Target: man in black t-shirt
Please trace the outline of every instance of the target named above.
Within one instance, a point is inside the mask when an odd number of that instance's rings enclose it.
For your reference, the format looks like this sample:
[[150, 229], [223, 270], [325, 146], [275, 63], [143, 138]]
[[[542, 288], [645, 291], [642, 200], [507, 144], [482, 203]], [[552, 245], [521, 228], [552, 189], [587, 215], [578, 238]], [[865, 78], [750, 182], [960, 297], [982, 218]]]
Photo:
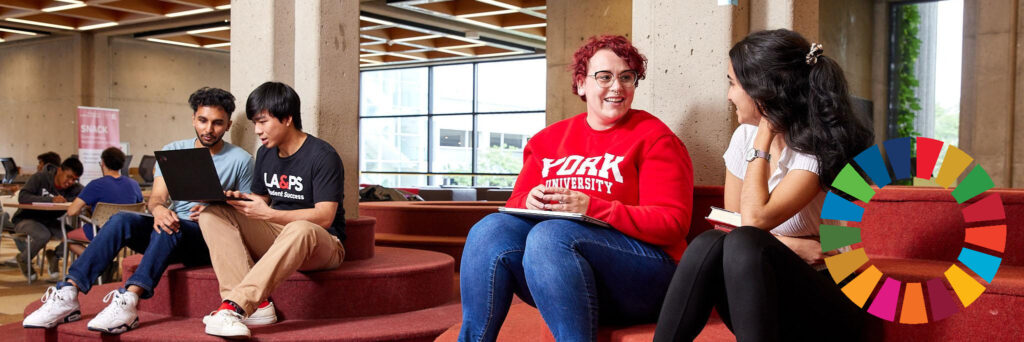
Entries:
[[290, 86], [275, 82], [267, 82], [255, 89], [247, 98], [246, 111], [262, 144], [258, 151], [253, 172], [252, 194], [228, 192], [229, 196], [244, 197], [252, 201], [227, 201], [228, 205], [212, 205], [200, 214], [199, 223], [210, 251], [212, 264], [218, 279], [223, 302], [219, 309], [203, 318], [206, 334], [227, 337], [250, 337], [250, 331], [241, 321], [264, 305], [269, 295], [284, 279], [297, 270], [322, 270], [337, 268], [344, 259], [345, 251], [340, 240], [344, 240], [343, 169], [339, 155], [330, 144], [301, 131], [300, 98]]

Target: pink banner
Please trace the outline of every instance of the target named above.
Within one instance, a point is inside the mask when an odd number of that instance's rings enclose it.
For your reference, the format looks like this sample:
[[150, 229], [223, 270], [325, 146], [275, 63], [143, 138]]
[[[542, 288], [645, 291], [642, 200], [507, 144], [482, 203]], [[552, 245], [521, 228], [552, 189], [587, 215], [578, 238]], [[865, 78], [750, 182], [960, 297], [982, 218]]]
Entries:
[[78, 136], [79, 158], [85, 167], [85, 171], [81, 178], [81, 183], [86, 184], [92, 180], [102, 176], [99, 166], [100, 156], [103, 150], [111, 146], [120, 147], [119, 126], [119, 109], [84, 107], [79, 106], [78, 111], [78, 118], [79, 132]]

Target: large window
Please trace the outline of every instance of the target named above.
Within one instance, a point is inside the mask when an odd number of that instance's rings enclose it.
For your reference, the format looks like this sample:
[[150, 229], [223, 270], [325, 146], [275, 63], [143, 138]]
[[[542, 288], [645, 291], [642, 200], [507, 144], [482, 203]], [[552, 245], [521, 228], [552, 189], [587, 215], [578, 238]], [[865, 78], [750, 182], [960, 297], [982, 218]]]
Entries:
[[490, 186], [511, 187], [522, 166], [522, 154], [528, 140], [544, 126], [546, 64], [544, 59], [518, 60], [368, 71], [361, 72], [360, 97], [360, 182], [395, 187], [438, 185]]
[[890, 71], [890, 100], [888, 137], [921, 136], [938, 139], [954, 145], [958, 145], [963, 24], [963, 0], [931, 0], [891, 4]]

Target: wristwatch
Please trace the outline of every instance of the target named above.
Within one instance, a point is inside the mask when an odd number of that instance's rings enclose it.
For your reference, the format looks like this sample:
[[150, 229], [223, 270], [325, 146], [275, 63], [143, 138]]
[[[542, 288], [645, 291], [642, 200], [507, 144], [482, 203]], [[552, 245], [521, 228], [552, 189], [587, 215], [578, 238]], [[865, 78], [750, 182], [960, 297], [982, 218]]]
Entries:
[[748, 163], [752, 161], [756, 158], [764, 158], [765, 160], [770, 162], [771, 155], [768, 152], [752, 148], [747, 151], [745, 158]]

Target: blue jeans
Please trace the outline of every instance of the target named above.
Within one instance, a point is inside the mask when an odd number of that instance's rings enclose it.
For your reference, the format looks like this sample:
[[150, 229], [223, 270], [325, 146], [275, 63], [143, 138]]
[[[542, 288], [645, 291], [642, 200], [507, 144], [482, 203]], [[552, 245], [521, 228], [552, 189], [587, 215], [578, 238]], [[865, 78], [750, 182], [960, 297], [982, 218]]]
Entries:
[[125, 282], [125, 286], [134, 285], [144, 289], [143, 298], [150, 298], [163, 273], [170, 263], [182, 262], [187, 266], [201, 266], [210, 264], [209, 252], [197, 222], [185, 220], [180, 220], [179, 230], [172, 234], [154, 230], [152, 217], [131, 213], [118, 213], [109, 219], [82, 254], [71, 266], [65, 279], [74, 280], [81, 292], [88, 293], [94, 281], [113, 260], [114, 256], [125, 246], [144, 255], [138, 267], [131, 277]]
[[460, 272], [463, 319], [459, 341], [494, 341], [506, 316], [514, 294], [538, 309], [557, 341], [596, 341], [599, 322], [628, 324], [655, 322], [675, 268], [673, 259], [659, 248], [633, 239], [616, 230], [600, 228], [574, 221], [556, 219], [537, 221], [500, 213], [487, 215], [470, 230], [464, 250]]

